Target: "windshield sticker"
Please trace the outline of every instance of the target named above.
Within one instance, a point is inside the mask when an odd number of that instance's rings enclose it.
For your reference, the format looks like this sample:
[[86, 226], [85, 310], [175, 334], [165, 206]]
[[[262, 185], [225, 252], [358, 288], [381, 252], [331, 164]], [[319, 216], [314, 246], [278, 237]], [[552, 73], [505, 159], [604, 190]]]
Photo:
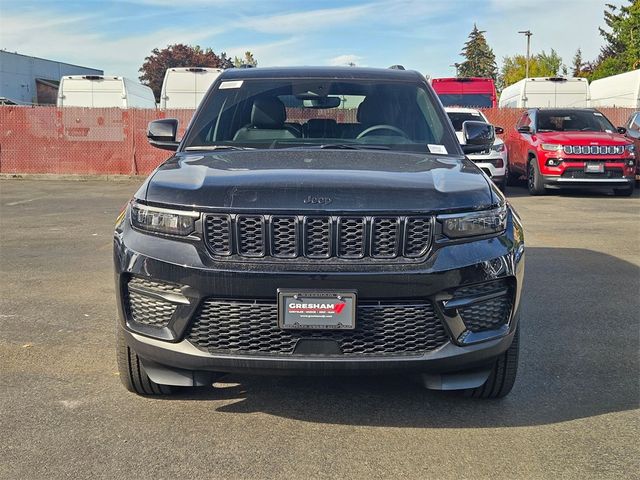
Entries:
[[446, 154], [448, 153], [445, 146], [443, 145], [428, 144], [428, 151], [431, 153], [442, 154]]
[[219, 89], [234, 89], [239, 88], [243, 85], [243, 80], [240, 80], [236, 81], [230, 81], [222, 82], [220, 86], [219, 85]]

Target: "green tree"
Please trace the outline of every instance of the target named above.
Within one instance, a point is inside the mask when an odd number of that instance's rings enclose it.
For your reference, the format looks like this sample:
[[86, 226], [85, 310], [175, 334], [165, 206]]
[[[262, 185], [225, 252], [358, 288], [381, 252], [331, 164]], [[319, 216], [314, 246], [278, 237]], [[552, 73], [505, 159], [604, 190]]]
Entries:
[[553, 48], [551, 51], [548, 55], [545, 51], [543, 51], [535, 57], [539, 63], [540, 71], [545, 72], [542, 76], [556, 76], [562, 72], [566, 73], [566, 67], [562, 64], [562, 59]]
[[601, 78], [640, 68], [640, 0], [629, 0], [627, 5], [619, 7], [607, 3], [604, 13], [604, 19], [607, 29], [599, 28], [599, 31], [605, 42], [598, 57], [592, 66], [593, 71], [590, 76], [590, 80]]
[[246, 51], [243, 58], [238, 58], [240, 57], [235, 56], [232, 63], [237, 68], [244, 66], [248, 66], [257, 67], [258, 63], [255, 59], [253, 55], [250, 51]]
[[[531, 56], [529, 62], [529, 77], [551, 77], [556, 76], [560, 73], [566, 73], [566, 68], [562, 63], [562, 59], [553, 48], [549, 54], [544, 51], [538, 54]], [[526, 72], [526, 57], [522, 54], [503, 58], [503, 63], [500, 74], [498, 84], [501, 89], [525, 78]]]
[[459, 65], [458, 74], [459, 77], [480, 77], [497, 79], [497, 67], [493, 51], [489, 46], [484, 35], [485, 31], [480, 31], [474, 23], [473, 29], [469, 35], [461, 54], [466, 60]]

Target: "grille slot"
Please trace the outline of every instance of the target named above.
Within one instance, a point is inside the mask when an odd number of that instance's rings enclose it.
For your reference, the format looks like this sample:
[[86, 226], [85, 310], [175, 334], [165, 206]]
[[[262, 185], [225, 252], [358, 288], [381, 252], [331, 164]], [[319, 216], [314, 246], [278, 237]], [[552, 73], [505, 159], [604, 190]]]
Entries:
[[236, 214], [206, 214], [204, 221], [204, 240], [214, 257], [240, 260], [246, 258], [270, 257], [281, 260], [296, 259], [304, 261], [336, 259], [332, 261], [416, 261], [426, 256], [432, 244], [433, 230], [433, 217], [403, 216], [327, 216]]
[[227, 215], [208, 215], [205, 220], [206, 234], [206, 240], [213, 253], [220, 255], [230, 255], [232, 251], [231, 237], [231, 218]]
[[262, 216], [239, 216], [237, 222], [238, 236], [238, 251], [241, 255], [249, 257], [257, 257], [264, 256], [265, 252], [265, 235], [264, 220]]
[[298, 225], [296, 217], [274, 217], [272, 220], [272, 232], [271, 236], [272, 248], [272, 254], [277, 257], [288, 258], [296, 257], [298, 253]]
[[429, 247], [430, 245], [432, 234], [432, 223], [430, 218], [408, 218], [406, 221], [405, 239], [406, 238], [404, 252], [407, 257], [418, 257], [423, 255]]
[[392, 218], [375, 218], [373, 222], [371, 255], [376, 258], [393, 258], [399, 255], [399, 219], [394, 217]]
[[394, 355], [418, 355], [435, 349], [447, 342], [448, 337], [441, 322], [437, 317], [430, 303], [375, 305], [358, 305], [357, 310], [356, 329], [351, 331], [309, 331], [281, 330], [277, 324], [277, 304], [228, 301], [209, 299], [200, 306], [186, 338], [198, 348], [211, 353], [229, 354], [292, 355], [297, 342], [301, 339], [327, 339], [336, 341], [345, 356]]
[[338, 255], [345, 258], [360, 258], [364, 257], [365, 251], [365, 241], [366, 237], [365, 230], [365, 218], [340, 218], [339, 225], [339, 248]]
[[328, 217], [308, 217], [304, 225], [304, 239], [305, 255], [310, 258], [329, 258], [331, 255], [331, 219]]

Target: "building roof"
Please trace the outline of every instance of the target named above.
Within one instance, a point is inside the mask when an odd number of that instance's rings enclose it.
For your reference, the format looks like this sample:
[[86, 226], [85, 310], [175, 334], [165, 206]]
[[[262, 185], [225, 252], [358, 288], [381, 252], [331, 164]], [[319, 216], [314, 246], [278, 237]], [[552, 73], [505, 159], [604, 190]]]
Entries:
[[22, 54], [15, 52], [11, 52], [0, 48], [0, 54], [14, 55], [31, 59], [62, 64], [74, 67], [86, 69], [90, 70], [103, 71], [96, 68], [79, 65], [57, 60], [48, 59], [40, 57], [33, 56]]

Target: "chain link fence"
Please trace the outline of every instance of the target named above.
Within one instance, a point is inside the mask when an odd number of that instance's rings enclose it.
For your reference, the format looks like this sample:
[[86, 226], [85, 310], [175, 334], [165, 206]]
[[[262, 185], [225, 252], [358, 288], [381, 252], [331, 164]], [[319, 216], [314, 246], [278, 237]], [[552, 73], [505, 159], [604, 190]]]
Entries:
[[[170, 110], [166, 111], [137, 109], [122, 110], [115, 108], [106, 109], [0, 106], [0, 173], [16, 174], [27, 173], [73, 174], [146, 175], [168, 158], [169, 152], [157, 149], [149, 145], [146, 138], [147, 124], [153, 120], [163, 118], [178, 118], [181, 137], [193, 114], [193, 110]], [[522, 109], [484, 109], [487, 118], [495, 125], [504, 128], [507, 133], [514, 128]], [[623, 125], [634, 110], [620, 107], [600, 109], [616, 127]], [[302, 122], [312, 118], [321, 118], [321, 112], [310, 110], [304, 114], [297, 112], [293, 121]], [[338, 121], [356, 122], [356, 110], [344, 109]]]

